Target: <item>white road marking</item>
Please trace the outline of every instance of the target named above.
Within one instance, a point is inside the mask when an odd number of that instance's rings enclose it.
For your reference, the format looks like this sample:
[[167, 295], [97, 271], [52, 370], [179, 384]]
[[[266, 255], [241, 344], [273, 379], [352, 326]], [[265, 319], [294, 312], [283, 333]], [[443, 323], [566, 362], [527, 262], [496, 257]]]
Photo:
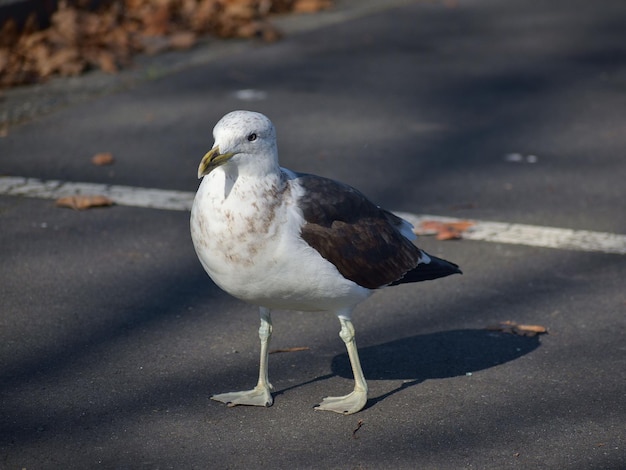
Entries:
[[[169, 210], [190, 211], [195, 193], [180, 191], [142, 188], [114, 185], [87, 183], [77, 183], [54, 180], [43, 181], [38, 179], [19, 177], [0, 177], [0, 195], [52, 199], [74, 195], [100, 195], [107, 196], [119, 205], [146, 208]], [[520, 224], [473, 220], [474, 225], [462, 234], [464, 239], [501, 243], [582, 251], [601, 252], [615, 254], [626, 254], [626, 235], [582, 230], [576, 230]], [[420, 215], [402, 212], [396, 212], [400, 216], [417, 226], [424, 220], [447, 222], [457, 222], [461, 219], [429, 215]]]
[[[616, 254], [626, 254], [626, 235], [583, 230], [578, 230], [522, 224], [485, 221], [470, 219], [474, 224], [462, 234], [463, 239], [550, 248], [584, 251], [593, 251]], [[419, 215], [397, 211], [396, 214], [418, 227], [422, 221], [458, 222], [462, 220], [460, 219], [430, 215]]]
[[6, 195], [48, 199], [56, 199], [67, 196], [78, 195], [100, 195], [108, 197], [119, 205], [157, 209], [190, 211], [195, 194], [190, 192], [131, 187], [127, 186], [87, 183], [77, 183], [54, 180], [43, 181], [35, 178], [13, 177], [0, 177], [0, 195]]

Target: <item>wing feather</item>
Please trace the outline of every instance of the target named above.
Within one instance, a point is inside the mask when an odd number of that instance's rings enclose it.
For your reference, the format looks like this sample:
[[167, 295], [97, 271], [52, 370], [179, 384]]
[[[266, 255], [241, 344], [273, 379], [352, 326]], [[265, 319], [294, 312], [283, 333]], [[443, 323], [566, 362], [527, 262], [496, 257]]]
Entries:
[[408, 272], [417, 266], [421, 258], [421, 252], [401, 231], [406, 229], [406, 222], [393, 214], [378, 207], [357, 190], [347, 185], [325, 178], [313, 175], [297, 174], [294, 181], [304, 190], [297, 203], [302, 211], [305, 222], [301, 230], [301, 237], [323, 257], [336, 266], [343, 276], [366, 288], [378, 288], [399, 280]]

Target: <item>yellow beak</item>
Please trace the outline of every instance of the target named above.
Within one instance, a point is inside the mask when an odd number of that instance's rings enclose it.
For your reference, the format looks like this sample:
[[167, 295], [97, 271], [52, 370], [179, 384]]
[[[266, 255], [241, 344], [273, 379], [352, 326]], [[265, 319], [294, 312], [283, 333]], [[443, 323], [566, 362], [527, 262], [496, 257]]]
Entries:
[[198, 168], [198, 177], [199, 179], [209, 174], [212, 170], [225, 163], [237, 153], [232, 152], [230, 153], [220, 153], [219, 147], [216, 146], [204, 155], [202, 159]]

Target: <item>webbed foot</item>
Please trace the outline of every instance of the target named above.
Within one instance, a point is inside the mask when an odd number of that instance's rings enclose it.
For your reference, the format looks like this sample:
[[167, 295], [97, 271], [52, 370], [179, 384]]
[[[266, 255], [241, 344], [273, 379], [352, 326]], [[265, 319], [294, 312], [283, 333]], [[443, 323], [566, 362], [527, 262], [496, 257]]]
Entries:
[[363, 390], [354, 390], [353, 392], [345, 396], [333, 397], [325, 397], [319, 405], [315, 407], [316, 410], [331, 411], [346, 415], [355, 413], [363, 409], [367, 401], [367, 392]]
[[271, 394], [271, 387], [258, 386], [251, 390], [235, 392], [231, 392], [214, 395], [210, 397], [213, 400], [227, 404], [227, 406], [232, 407], [239, 405], [259, 406], [268, 407], [273, 404], [273, 398]]

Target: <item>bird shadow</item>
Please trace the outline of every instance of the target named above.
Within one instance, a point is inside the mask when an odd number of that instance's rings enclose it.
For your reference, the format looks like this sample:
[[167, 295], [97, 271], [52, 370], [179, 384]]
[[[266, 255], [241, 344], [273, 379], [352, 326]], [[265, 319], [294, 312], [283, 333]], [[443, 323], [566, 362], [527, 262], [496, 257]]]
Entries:
[[[536, 349], [540, 344], [538, 336], [531, 337], [519, 336], [486, 330], [462, 329], [421, 335], [400, 339], [377, 345], [359, 348], [359, 354], [365, 377], [369, 380], [403, 380], [400, 386], [382, 395], [369, 399], [366, 408], [372, 407], [377, 403], [398, 392], [429, 379], [439, 379], [456, 377], [486, 369], [514, 360]], [[353, 379], [352, 371], [347, 352], [334, 357], [332, 361], [332, 375]]]

